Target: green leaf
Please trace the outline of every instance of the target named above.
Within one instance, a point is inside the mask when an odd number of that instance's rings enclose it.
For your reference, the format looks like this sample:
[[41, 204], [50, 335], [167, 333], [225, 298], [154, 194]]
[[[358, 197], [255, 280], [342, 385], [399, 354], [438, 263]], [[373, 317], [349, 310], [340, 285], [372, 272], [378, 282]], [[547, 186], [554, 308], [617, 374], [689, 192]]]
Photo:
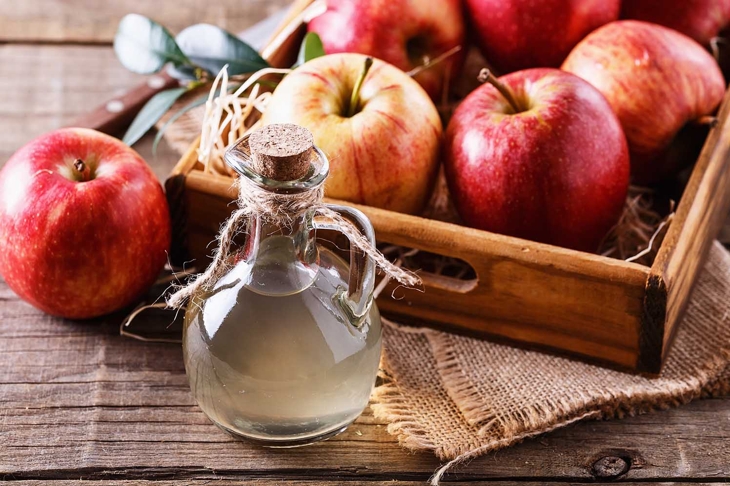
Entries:
[[175, 88], [159, 92], [149, 100], [135, 118], [125, 134], [123, 138], [123, 142], [130, 146], [137, 142], [155, 124], [188, 89], [184, 87], [182, 88]]
[[297, 60], [295, 66], [301, 65], [315, 58], [324, 56], [325, 54], [324, 48], [321, 39], [318, 34], [309, 31], [306, 35], [301, 45]]
[[167, 73], [172, 77], [180, 81], [193, 81], [197, 80], [196, 71], [200, 68], [190, 65], [182, 65], [176, 66], [170, 63], [166, 68]]
[[207, 24], [196, 24], [185, 29], [177, 35], [176, 40], [181, 49], [192, 62], [213, 74], [216, 74], [227, 64], [229, 75], [243, 74], [257, 71], [269, 66], [256, 50], [235, 36], [218, 27]]
[[172, 35], [161, 25], [146, 17], [136, 14], [128, 14], [120, 22], [114, 41], [114, 50], [120, 62], [130, 71], [141, 74], [149, 74], [158, 72], [168, 61], [177, 65], [188, 64], [190, 62], [179, 48]]

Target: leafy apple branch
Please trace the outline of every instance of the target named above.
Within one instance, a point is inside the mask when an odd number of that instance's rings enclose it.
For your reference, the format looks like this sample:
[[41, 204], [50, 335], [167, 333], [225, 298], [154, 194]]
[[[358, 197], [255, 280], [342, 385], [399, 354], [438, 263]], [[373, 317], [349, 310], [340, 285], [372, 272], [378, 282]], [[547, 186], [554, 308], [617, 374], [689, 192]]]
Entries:
[[[198, 24], [188, 27], [174, 37], [165, 27], [151, 19], [137, 14], [129, 14], [121, 20], [114, 41], [114, 50], [119, 60], [126, 69], [139, 74], [154, 74], [166, 67], [167, 73], [180, 81], [182, 86], [162, 91], [151, 98], [138, 114], [123, 137], [123, 141], [131, 146], [156, 124], [184, 94], [211, 82], [225, 65], [233, 81], [240, 82], [229, 84], [228, 89], [234, 92], [241, 86], [241, 82], [253, 73], [270, 67], [269, 63], [252, 47], [234, 35], [216, 26], [208, 24]], [[304, 38], [295, 67], [316, 57], [324, 55], [323, 44], [316, 34], [310, 33]], [[166, 128], [185, 113], [198, 106], [205, 104], [208, 94], [194, 100], [174, 114], [161, 128], [155, 140], [155, 147]], [[258, 81], [261, 85], [267, 81]]]

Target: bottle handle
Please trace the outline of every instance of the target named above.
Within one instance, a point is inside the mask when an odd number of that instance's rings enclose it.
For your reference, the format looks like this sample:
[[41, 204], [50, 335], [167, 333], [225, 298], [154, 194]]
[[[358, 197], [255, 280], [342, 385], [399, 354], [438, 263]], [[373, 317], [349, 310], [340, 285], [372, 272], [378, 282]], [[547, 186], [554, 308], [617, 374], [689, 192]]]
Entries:
[[[343, 309], [356, 327], [360, 327], [367, 316], [372, 302], [375, 280], [375, 264], [371, 258], [350, 242], [350, 270], [347, 289], [339, 288], [335, 298], [341, 303]], [[327, 204], [328, 208], [338, 213], [353, 223], [358, 230], [365, 236], [374, 248], [376, 244], [374, 230], [366, 216], [359, 210], [346, 206]], [[327, 222], [319, 222], [315, 220], [313, 224], [314, 228], [332, 230], [341, 232], [340, 228], [335, 224]]]

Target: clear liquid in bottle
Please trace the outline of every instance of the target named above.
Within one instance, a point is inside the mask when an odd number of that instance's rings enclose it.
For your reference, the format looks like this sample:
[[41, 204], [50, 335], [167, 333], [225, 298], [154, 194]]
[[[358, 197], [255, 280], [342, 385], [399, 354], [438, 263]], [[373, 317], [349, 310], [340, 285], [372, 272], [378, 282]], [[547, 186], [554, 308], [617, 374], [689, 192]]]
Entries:
[[211, 290], [194, 297], [189, 304], [184, 327], [184, 358], [191, 389], [200, 407], [217, 425], [234, 434], [272, 446], [291, 446], [309, 443], [338, 433], [354, 421], [366, 406], [375, 381], [381, 352], [381, 324], [377, 307], [372, 303], [365, 319], [356, 327], [337, 301], [338, 292], [347, 288], [348, 264], [327, 248], [319, 247], [317, 262], [307, 266], [298, 259], [294, 240], [287, 236], [269, 236], [261, 240], [255, 260], [238, 262]]

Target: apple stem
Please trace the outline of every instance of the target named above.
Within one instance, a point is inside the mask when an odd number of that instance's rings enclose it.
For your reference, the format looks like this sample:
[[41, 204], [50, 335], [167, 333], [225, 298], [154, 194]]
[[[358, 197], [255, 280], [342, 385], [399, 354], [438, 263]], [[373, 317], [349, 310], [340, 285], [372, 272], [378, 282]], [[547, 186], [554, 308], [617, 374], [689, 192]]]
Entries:
[[422, 64], [407, 72], [409, 76], [413, 77], [417, 75], [421, 72], [432, 67], [437, 64], [442, 62], [457, 53], [462, 49], [462, 45], [458, 45], [432, 59], [428, 59]]
[[697, 125], [706, 126], [710, 128], [714, 128], [717, 125], [718, 121], [717, 117], [709, 115], [705, 115], [700, 117], [693, 122]]
[[350, 117], [354, 116], [358, 105], [359, 104], [360, 92], [362, 85], [373, 63], [373, 57], [367, 57], [364, 62], [364, 65], [357, 79], [351, 95], [350, 101], [347, 112], [347, 116]]
[[718, 63], [720, 63], [721, 59], [720, 45], [728, 45], [728, 38], [717, 36], [710, 39], [710, 48], [713, 56]]
[[91, 171], [87, 164], [81, 159], [76, 159], [73, 164], [74, 168], [76, 171], [80, 181], [85, 182], [90, 180]]
[[489, 69], [483, 67], [478, 76], [478, 81], [482, 83], [487, 82], [496, 88], [500, 94], [504, 97], [513, 109], [515, 113], [519, 113], [525, 110], [520, 105], [509, 87], [492, 75]]

